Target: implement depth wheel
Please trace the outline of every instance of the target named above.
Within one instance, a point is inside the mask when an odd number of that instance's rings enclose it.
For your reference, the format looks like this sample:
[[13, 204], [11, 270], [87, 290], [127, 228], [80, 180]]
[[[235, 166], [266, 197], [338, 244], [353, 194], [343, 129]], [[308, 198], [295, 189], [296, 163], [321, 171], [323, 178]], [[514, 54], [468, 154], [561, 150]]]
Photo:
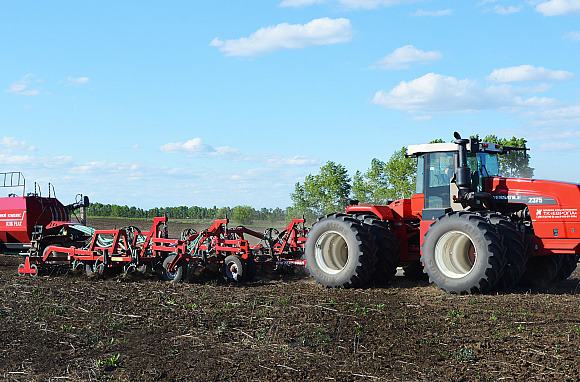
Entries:
[[244, 260], [238, 256], [234, 255], [230, 255], [225, 258], [222, 268], [222, 275], [225, 281], [230, 282], [240, 282], [245, 281], [248, 275], [248, 268]]
[[308, 272], [321, 284], [327, 287], [359, 287], [369, 282], [375, 270], [377, 248], [375, 242], [375, 238], [369, 228], [356, 219], [348, 215], [340, 214], [332, 214], [319, 219], [312, 227], [308, 235], [305, 247], [305, 256]]
[[175, 265], [171, 271], [169, 268], [171, 264], [177, 255], [171, 255], [167, 256], [163, 262], [162, 271], [162, 278], [166, 281], [173, 283], [179, 283], [184, 279], [186, 274], [185, 263], [183, 260], [179, 260]]
[[424, 272], [428, 274], [430, 282], [434, 283], [438, 288], [450, 293], [462, 294], [467, 293], [484, 293], [490, 291], [500, 279], [506, 262], [502, 245], [501, 239], [495, 227], [482, 217], [468, 212], [455, 212], [441, 217], [432, 224], [425, 236], [421, 260], [424, 264]]

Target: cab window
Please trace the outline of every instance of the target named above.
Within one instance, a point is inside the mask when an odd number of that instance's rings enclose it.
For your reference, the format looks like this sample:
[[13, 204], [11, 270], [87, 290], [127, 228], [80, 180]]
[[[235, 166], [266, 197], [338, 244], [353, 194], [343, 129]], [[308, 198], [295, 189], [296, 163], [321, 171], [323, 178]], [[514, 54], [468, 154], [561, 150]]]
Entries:
[[450, 208], [450, 182], [454, 174], [454, 152], [439, 152], [437, 153], [428, 153], [424, 155], [424, 180], [425, 188], [424, 192], [425, 196], [425, 208]]

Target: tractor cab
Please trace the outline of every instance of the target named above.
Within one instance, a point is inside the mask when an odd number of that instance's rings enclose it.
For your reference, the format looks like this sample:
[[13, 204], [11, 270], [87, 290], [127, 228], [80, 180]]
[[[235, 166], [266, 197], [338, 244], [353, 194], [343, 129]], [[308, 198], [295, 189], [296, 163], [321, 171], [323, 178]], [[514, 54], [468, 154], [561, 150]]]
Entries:
[[417, 158], [417, 171], [416, 194], [423, 196], [423, 209], [448, 210], [460, 210], [465, 208], [465, 201], [470, 197], [481, 196], [485, 189], [485, 178], [498, 176], [499, 170], [498, 154], [502, 154], [502, 149], [499, 144], [479, 142], [478, 138], [461, 139], [457, 134], [455, 143], [440, 143], [413, 145], [409, 145], [407, 156]]

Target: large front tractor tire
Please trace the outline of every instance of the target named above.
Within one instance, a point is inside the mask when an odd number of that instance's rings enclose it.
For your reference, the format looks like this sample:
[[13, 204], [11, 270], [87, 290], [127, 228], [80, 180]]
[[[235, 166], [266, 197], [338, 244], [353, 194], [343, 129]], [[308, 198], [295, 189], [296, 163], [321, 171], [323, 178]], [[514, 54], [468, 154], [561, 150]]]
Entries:
[[370, 229], [354, 217], [344, 214], [332, 214], [321, 218], [313, 225], [308, 235], [305, 247], [305, 254], [306, 266], [311, 276], [315, 278], [317, 282], [327, 287], [341, 287], [345, 288], [363, 286], [369, 282], [375, 270], [376, 259], [376, 250], [375, 239]]
[[485, 293], [491, 291], [501, 278], [506, 261], [505, 256], [505, 251], [502, 245], [501, 237], [494, 226], [485, 218], [472, 213], [462, 211], [448, 214], [441, 217], [432, 224], [425, 235], [421, 260], [424, 264], [424, 271], [429, 277], [430, 282], [448, 293], [462, 294], [469, 293]]

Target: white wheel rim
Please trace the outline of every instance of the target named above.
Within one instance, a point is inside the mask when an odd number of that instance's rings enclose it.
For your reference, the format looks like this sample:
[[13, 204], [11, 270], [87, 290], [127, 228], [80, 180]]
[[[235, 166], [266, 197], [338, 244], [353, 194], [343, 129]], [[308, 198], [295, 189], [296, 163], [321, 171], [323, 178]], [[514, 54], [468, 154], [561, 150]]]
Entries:
[[[477, 262], [477, 258], [474, 245], [470, 238], [465, 233], [458, 231], [450, 231], [441, 236], [437, 242], [435, 249], [435, 260], [437, 265], [443, 274], [451, 278], [461, 278], [467, 276], [472, 270]], [[474, 261], [471, 257], [475, 257]]]
[[322, 271], [329, 274], [338, 274], [347, 266], [349, 258], [348, 255], [348, 247], [345, 238], [339, 233], [335, 231], [326, 231], [316, 240], [315, 247], [315, 256], [316, 262]]

